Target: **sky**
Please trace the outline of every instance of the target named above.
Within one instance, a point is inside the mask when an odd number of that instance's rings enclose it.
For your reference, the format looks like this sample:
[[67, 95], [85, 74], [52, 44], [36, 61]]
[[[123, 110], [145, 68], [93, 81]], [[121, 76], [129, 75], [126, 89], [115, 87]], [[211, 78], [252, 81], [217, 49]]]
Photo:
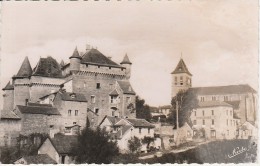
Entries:
[[151, 106], [168, 105], [171, 99], [171, 73], [175, 68], [181, 56], [184, 60], [189, 70], [193, 75], [193, 87], [248, 84], [258, 91], [258, 0], [174, 0], [170, 1], [153, 1], [95, 2], [2, 2], [1, 53], [1, 88], [3, 88], [13, 75], [17, 73], [24, 58], [27, 55], [33, 68], [41, 57], [53, 56], [59, 63], [62, 58], [65, 62], [69, 62], [69, 58], [77, 45], [79, 52], [84, 52], [87, 44], [91, 45], [107, 56], [111, 56], [115, 62], [120, 63], [126, 53], [133, 64], [132, 68], [131, 83], [137, 94]]

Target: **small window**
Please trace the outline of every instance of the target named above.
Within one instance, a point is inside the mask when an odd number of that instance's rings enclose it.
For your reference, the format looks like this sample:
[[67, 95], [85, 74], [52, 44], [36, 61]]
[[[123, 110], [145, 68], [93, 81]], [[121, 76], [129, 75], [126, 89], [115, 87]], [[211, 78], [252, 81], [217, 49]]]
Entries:
[[148, 128], [148, 134], [150, 134], [150, 128]]
[[71, 110], [68, 110], [68, 115], [71, 116]]
[[214, 115], [214, 110], [211, 110], [212, 115]]
[[95, 96], [91, 96], [91, 103], [95, 103]]
[[181, 81], [183, 81], [183, 77], [181, 75], [180, 80]]
[[87, 69], [88, 68], [88, 64], [86, 64]]
[[78, 123], [77, 122], [73, 122], [74, 125]]
[[204, 109], [202, 112], [203, 117], [205, 113], [204, 114]]
[[194, 116], [196, 116], [196, 111], [194, 111]]
[[141, 133], [141, 128], [139, 128], [139, 133]]
[[226, 110], [226, 115], [228, 115], [228, 110]]
[[204, 101], [204, 97], [203, 97], [200, 98], [202, 103]]
[[212, 125], [214, 125], [214, 119], [212, 119]]
[[100, 68], [100, 66], [97, 67]]
[[230, 110], [230, 116], [232, 116], [232, 110]]
[[227, 130], [227, 134], [229, 137], [229, 130]]
[[123, 68], [121, 68], [121, 71], [123, 71]]
[[111, 69], [111, 67], [108, 68]]
[[216, 101], [216, 97], [214, 96], [212, 96], [212, 101]]
[[97, 83], [96, 85], [96, 89], [100, 89], [101, 88], [100, 83]]
[[96, 115], [97, 114], [99, 113], [99, 109], [97, 107], [95, 110]]
[[226, 121], [227, 127], [228, 125], [228, 118]]
[[193, 122], [193, 125], [196, 125], [197, 123], [197, 121], [195, 119]]
[[78, 110], [75, 110], [75, 116], [78, 116]]
[[52, 125], [48, 126], [52, 129], [54, 126], [55, 125]]
[[205, 120], [203, 120], [203, 125], [205, 125]]
[[26, 99], [25, 100], [25, 106], [29, 105], [28, 104], [28, 101], [30, 100]]

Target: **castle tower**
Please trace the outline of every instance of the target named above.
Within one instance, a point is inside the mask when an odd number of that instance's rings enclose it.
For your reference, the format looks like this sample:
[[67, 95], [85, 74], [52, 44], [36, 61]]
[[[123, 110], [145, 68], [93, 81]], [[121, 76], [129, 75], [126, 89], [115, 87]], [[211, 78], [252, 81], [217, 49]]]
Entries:
[[187, 67], [182, 58], [181, 58], [177, 66], [173, 72], [171, 73], [172, 75], [172, 92], [171, 97], [177, 96], [175, 95], [181, 90], [185, 90], [191, 87], [192, 87], [192, 75], [189, 71]]
[[130, 79], [131, 75], [131, 66], [132, 64], [129, 59], [127, 55], [127, 53], [124, 58], [120, 64], [122, 64], [120, 65], [126, 68], [125, 71], [126, 75], [126, 79]]
[[74, 51], [72, 56], [68, 59], [70, 59], [70, 71], [73, 73], [75, 73], [80, 70], [80, 63], [82, 58], [79, 54], [78, 49], [77, 51], [77, 46]]
[[10, 80], [5, 87], [6, 88], [1, 89], [4, 91], [3, 98], [3, 110], [12, 111], [12, 110], [14, 106], [14, 87], [10, 82]]
[[14, 93], [14, 106], [19, 105], [26, 105], [30, 98], [29, 88], [30, 84], [30, 80], [29, 78], [32, 74], [32, 70], [28, 57], [25, 57], [25, 58], [17, 74], [13, 77]]

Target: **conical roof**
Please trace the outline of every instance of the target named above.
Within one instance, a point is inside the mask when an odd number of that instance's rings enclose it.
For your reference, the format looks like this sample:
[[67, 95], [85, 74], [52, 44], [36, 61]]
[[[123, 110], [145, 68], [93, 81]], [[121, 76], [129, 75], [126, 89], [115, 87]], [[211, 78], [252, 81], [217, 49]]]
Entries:
[[77, 51], [77, 47], [76, 47], [73, 53], [73, 54], [69, 59], [73, 58], [77, 58], [81, 59], [82, 58], [79, 54], [78, 49]]
[[61, 59], [60, 65], [62, 68], [65, 64], [63, 60], [62, 61]]
[[173, 72], [171, 74], [188, 73], [187, 74], [191, 76], [193, 75], [189, 72], [189, 71], [185, 63], [182, 58], [181, 58], [177, 66]]
[[10, 80], [5, 87], [6, 88], [1, 89], [4, 90], [14, 90], [14, 86], [10, 83]]
[[123, 61], [119, 64], [132, 64], [129, 59], [127, 55], [128, 54], [126, 54], [123, 59]]
[[18, 72], [15, 77], [20, 77], [22, 78], [31, 76], [32, 72], [32, 70], [28, 57], [26, 56]]

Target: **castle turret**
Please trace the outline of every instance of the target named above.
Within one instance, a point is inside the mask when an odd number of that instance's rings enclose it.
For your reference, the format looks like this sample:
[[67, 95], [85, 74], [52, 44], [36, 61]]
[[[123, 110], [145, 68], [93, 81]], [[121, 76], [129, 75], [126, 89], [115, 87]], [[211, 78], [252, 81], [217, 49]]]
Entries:
[[172, 97], [175, 97], [177, 93], [181, 90], [186, 90], [191, 87], [192, 87], [192, 75], [189, 71], [187, 67], [182, 58], [181, 58], [177, 66], [173, 72], [171, 73], [172, 75]]
[[25, 58], [17, 74], [13, 77], [14, 95], [14, 107], [17, 105], [26, 105], [30, 98], [29, 88], [30, 84], [30, 77], [32, 74], [32, 70], [28, 57], [25, 57]]
[[131, 66], [132, 64], [129, 59], [127, 55], [128, 54], [126, 54], [123, 60], [120, 64], [121, 64], [121, 66], [126, 68], [125, 71], [126, 75], [126, 79], [130, 79], [131, 75]]
[[1, 89], [4, 91], [3, 98], [3, 110], [12, 111], [12, 110], [14, 106], [14, 87], [10, 82], [10, 80], [5, 87], [6, 88]]
[[80, 63], [82, 58], [79, 54], [78, 49], [77, 51], [77, 46], [74, 51], [72, 56], [68, 59], [70, 59], [70, 70], [73, 74], [74, 73], [80, 70]]

